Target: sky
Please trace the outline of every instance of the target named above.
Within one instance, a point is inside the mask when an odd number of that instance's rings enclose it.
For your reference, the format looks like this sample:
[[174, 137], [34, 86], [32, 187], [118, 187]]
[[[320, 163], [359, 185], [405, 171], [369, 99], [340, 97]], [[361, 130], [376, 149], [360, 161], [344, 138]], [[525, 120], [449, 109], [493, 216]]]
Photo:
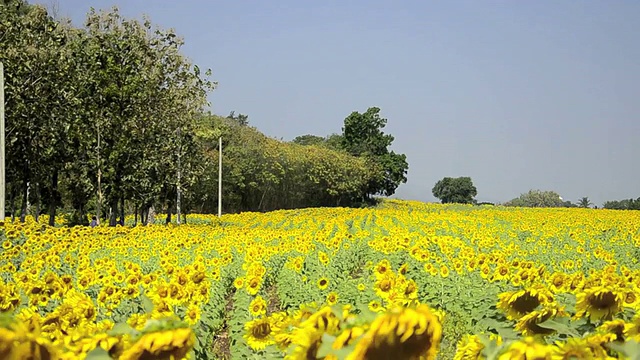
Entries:
[[[209, 95], [213, 112], [225, 116], [231, 111], [248, 115], [250, 124], [269, 136], [288, 141], [303, 133], [323, 136], [341, 132], [344, 118], [354, 111], [362, 112], [375, 105], [389, 122], [383, 130], [396, 138], [390, 149], [408, 156], [408, 183], [400, 185], [394, 197], [425, 201], [436, 201], [431, 192], [435, 183], [444, 177], [470, 176], [478, 190], [477, 201], [504, 202], [532, 189], [553, 190], [571, 202], [587, 195], [599, 207], [604, 201], [640, 197], [640, 89], [640, 1], [604, 1], [421, 1], [335, 0], [313, 1], [287, 0], [270, 1], [140, 0], [58, 0], [59, 14], [81, 24], [89, 8], [108, 9], [116, 5], [125, 17], [141, 18], [144, 13], [159, 27], [174, 29], [186, 42], [182, 52], [201, 68], [210, 68], [219, 87]], [[41, 0], [30, 2], [51, 5], [54, 0]]]

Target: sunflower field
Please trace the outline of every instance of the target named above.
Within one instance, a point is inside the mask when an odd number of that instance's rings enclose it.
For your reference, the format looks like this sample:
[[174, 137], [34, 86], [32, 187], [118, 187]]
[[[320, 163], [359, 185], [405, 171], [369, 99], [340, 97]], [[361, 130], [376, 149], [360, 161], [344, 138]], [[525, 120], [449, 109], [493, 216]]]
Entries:
[[388, 199], [374, 209], [323, 208], [223, 215], [190, 215], [189, 224], [112, 227], [48, 227], [45, 219], [3, 224], [0, 238], [0, 358], [5, 359], [477, 359], [555, 359], [638, 358], [640, 348], [640, 212], [566, 208], [534, 209], [429, 204]]

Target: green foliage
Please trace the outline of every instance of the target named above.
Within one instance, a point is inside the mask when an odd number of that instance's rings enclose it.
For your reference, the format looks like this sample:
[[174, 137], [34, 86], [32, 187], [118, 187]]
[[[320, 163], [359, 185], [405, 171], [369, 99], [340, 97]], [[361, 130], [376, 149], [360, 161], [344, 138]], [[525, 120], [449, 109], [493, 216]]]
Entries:
[[353, 111], [344, 121], [342, 140], [342, 148], [352, 155], [370, 159], [371, 165], [377, 171], [377, 176], [369, 182], [365, 195], [369, 196], [378, 194], [390, 197], [401, 183], [406, 183], [407, 179], [408, 163], [404, 154], [398, 154], [388, 149], [394, 139], [393, 135], [385, 134], [382, 130], [386, 125], [387, 119], [380, 117], [380, 109], [376, 107], [370, 107], [365, 113]]
[[445, 177], [436, 183], [431, 191], [435, 197], [440, 199], [443, 204], [450, 203], [455, 203], [468, 204], [474, 202], [474, 198], [477, 194], [477, 190], [470, 177], [456, 177], [458, 178]]
[[[65, 209], [68, 225], [88, 225], [88, 213], [96, 213], [101, 221], [114, 226], [125, 217], [125, 208], [146, 224], [152, 208], [159, 208], [169, 219], [179, 204], [182, 212], [216, 212], [218, 199], [218, 139], [222, 137], [224, 211], [229, 212], [320, 206], [359, 206], [369, 194], [391, 195], [399, 184], [406, 181], [406, 157], [387, 150], [394, 137], [380, 132], [387, 120], [379, 118], [377, 108], [371, 108], [363, 115], [352, 114], [345, 122], [345, 134], [333, 134], [325, 138], [307, 135], [286, 143], [269, 138], [249, 126], [247, 115], [231, 113], [224, 118], [204, 112], [207, 93], [215, 88], [216, 83], [209, 80], [210, 73], [189, 62], [179, 51], [184, 42], [174, 31], [157, 28], [147, 19], [126, 19], [116, 8], [106, 11], [91, 9], [81, 27], [55, 21], [42, 6], [32, 6], [21, 0], [6, 0], [1, 3], [0, 20], [0, 60], [5, 64], [7, 84], [7, 171], [8, 206], [13, 215], [40, 214], [47, 208], [51, 226], [59, 209]], [[368, 129], [365, 137], [359, 137], [364, 129]]]
[[505, 206], [522, 207], [564, 207], [565, 203], [562, 199], [559, 194], [553, 191], [530, 190], [528, 193], [521, 194], [520, 197], [513, 199], [508, 202], [504, 204]]
[[609, 201], [605, 202], [603, 206], [605, 209], [622, 210], [640, 210], [640, 197], [636, 199], [631, 199], [619, 200]]
[[588, 197], [583, 197], [577, 202], [577, 206], [583, 208], [590, 208], [593, 204], [589, 199]]

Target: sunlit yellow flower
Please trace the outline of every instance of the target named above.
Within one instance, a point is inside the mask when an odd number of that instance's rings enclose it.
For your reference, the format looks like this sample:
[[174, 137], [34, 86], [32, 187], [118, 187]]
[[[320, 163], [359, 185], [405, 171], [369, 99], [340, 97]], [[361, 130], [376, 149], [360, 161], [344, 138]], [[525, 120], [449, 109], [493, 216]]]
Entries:
[[544, 288], [539, 286], [536, 286], [521, 290], [499, 294], [498, 308], [506, 312], [507, 317], [510, 319], [517, 319], [533, 311], [542, 304], [545, 304], [553, 302], [554, 298], [550, 292]]
[[590, 350], [586, 340], [578, 338], [570, 338], [563, 342], [558, 341], [554, 344], [556, 345], [551, 347], [551, 359], [555, 360], [576, 359], [596, 359], [595, 354]]
[[329, 280], [325, 277], [323, 277], [318, 280], [317, 285], [320, 290], [324, 290], [328, 287], [329, 283]]
[[244, 337], [250, 347], [255, 350], [262, 350], [267, 346], [275, 343], [275, 341], [272, 335], [273, 335], [270, 319], [265, 317], [260, 318], [247, 322], [245, 325], [245, 332]]
[[266, 308], [267, 304], [265, 300], [260, 296], [259, 295], [254, 299], [252, 300], [249, 306], [249, 310], [252, 316], [256, 317], [262, 315], [266, 314]]
[[537, 342], [533, 337], [526, 337], [526, 338], [511, 343], [506, 349], [498, 358], [500, 360], [544, 360], [551, 359], [552, 353], [552, 347], [548, 345]]
[[371, 323], [370, 327], [357, 343], [352, 356], [356, 359], [371, 358], [374, 354], [376, 358], [420, 359], [434, 359], [439, 349], [442, 333], [441, 325], [428, 306], [421, 305], [414, 309], [408, 308], [397, 308], [379, 316]]
[[144, 335], [129, 348], [122, 353], [120, 360], [148, 359], [147, 358], [181, 359], [185, 357], [187, 353], [191, 350], [195, 343], [195, 336], [191, 329], [187, 328], [177, 328], [173, 329], [148, 333]]
[[585, 289], [576, 295], [576, 317], [581, 317], [587, 314], [591, 320], [607, 320], [612, 318], [616, 314], [622, 310], [623, 302], [623, 293], [616, 289], [599, 286], [596, 287]]
[[339, 296], [338, 295], [336, 292], [330, 292], [327, 296], [326, 301], [329, 306], [333, 306], [333, 305], [337, 304]]

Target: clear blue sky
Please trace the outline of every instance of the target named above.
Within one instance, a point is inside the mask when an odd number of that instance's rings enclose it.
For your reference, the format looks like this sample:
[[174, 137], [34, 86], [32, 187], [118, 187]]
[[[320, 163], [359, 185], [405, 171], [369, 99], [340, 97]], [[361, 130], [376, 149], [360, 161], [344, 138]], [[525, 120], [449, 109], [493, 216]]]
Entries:
[[[394, 150], [407, 155], [409, 164], [408, 182], [399, 187], [396, 197], [432, 201], [431, 188], [443, 176], [471, 176], [477, 188], [479, 201], [505, 201], [531, 189], [554, 190], [573, 202], [586, 195], [599, 206], [606, 200], [640, 197], [640, 1], [333, 1], [271, 1], [59, 0], [60, 14], [79, 24], [90, 7], [107, 8], [117, 4], [125, 16], [138, 18], [147, 13], [154, 24], [175, 29], [187, 41], [183, 52], [202, 68], [211, 68], [220, 87], [210, 95], [213, 111], [226, 116], [231, 110], [249, 115], [249, 122], [267, 135], [288, 140], [303, 134], [327, 135], [341, 130], [344, 118], [351, 112], [378, 105], [389, 122], [384, 131], [395, 135]], [[53, 0], [38, 0], [45, 5]]]

